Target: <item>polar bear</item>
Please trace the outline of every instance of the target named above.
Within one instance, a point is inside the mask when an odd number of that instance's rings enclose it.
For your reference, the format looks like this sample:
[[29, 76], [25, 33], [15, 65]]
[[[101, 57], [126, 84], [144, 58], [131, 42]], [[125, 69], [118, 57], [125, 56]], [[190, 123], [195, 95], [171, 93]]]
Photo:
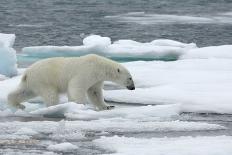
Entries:
[[22, 109], [26, 108], [22, 105], [20, 103], [35, 97], [40, 96], [48, 106], [56, 105], [59, 101], [59, 93], [67, 93], [68, 99], [70, 102], [74, 102], [84, 104], [87, 102], [87, 98], [93, 104], [100, 110], [104, 110], [113, 108], [115, 106], [110, 106], [105, 103], [102, 90], [104, 81], [111, 81], [120, 85], [124, 86], [130, 90], [134, 90], [135, 88], [133, 80], [131, 75], [125, 67], [118, 63], [109, 59], [94, 54], [90, 54], [85, 56], [79, 57], [63, 58], [65, 57], [50, 58], [39, 61], [35, 63], [27, 69], [22, 77], [21, 82], [16, 90], [12, 92], [8, 95], [8, 105], [18, 108]]

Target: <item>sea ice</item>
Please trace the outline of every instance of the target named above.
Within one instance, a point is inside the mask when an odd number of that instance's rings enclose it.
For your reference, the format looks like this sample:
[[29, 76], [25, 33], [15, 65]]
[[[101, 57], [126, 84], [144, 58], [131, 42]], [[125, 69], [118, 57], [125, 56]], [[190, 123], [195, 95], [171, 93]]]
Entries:
[[146, 62], [132, 62], [124, 64], [130, 71], [134, 79], [136, 88], [133, 92], [125, 89], [111, 90], [106, 90], [104, 93], [105, 99], [108, 101], [132, 103], [147, 104], [180, 104], [180, 112], [202, 112], [225, 113], [232, 113], [232, 108], [231, 104], [232, 98], [230, 94], [232, 86], [232, 61], [229, 59], [187, 59], [185, 60], [181, 60], [169, 62], [156, 61]]
[[110, 37], [102, 37], [98, 35], [91, 35], [83, 39], [83, 45], [79, 46], [40, 46], [26, 47], [22, 49], [23, 53], [30, 57], [34, 56], [44, 58], [44, 57], [61, 56], [79, 56], [88, 54], [93, 53], [113, 58], [130, 58], [153, 59], [176, 59], [186, 51], [193, 48], [197, 48], [195, 44], [191, 43], [192, 44], [187, 44], [171, 40], [165, 39], [161, 39], [146, 43], [142, 43], [131, 40], [119, 40], [112, 43]]
[[204, 47], [196, 49], [191, 49], [187, 52], [183, 54], [180, 58], [181, 59], [203, 59], [214, 58], [218, 58], [231, 59], [232, 57], [232, 45], [222, 45], [220, 46], [214, 46]]
[[30, 128], [25, 127], [21, 128], [13, 134], [18, 135], [23, 135], [32, 136], [37, 134], [39, 133], [35, 131]]
[[202, 136], [194, 137], [189, 137], [167, 138], [151, 138], [147, 139], [143, 138], [123, 137], [116, 136], [112, 137], [102, 137], [99, 139], [94, 140], [96, 145], [108, 150], [112, 151], [112, 154], [117, 155], [131, 155], [135, 154], [158, 155], [197, 155], [230, 155], [232, 152], [231, 144], [232, 146], [232, 137], [230, 136], [200, 137]]
[[48, 146], [47, 149], [53, 151], [57, 151], [68, 152], [78, 149], [78, 146], [72, 144], [68, 142], [63, 142], [65, 143], [62, 143], [51, 145]]
[[6, 34], [0, 33], [0, 47], [11, 47], [12, 48], [14, 44], [16, 36], [14, 35], [16, 34]]

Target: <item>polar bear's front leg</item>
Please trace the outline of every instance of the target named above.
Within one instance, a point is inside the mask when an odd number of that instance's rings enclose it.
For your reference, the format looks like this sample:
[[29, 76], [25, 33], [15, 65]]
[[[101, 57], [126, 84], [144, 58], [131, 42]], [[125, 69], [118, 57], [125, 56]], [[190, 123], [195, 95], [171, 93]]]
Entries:
[[107, 105], [104, 101], [103, 92], [102, 93], [103, 86], [103, 82], [100, 82], [96, 84], [89, 88], [87, 92], [88, 96], [88, 97], [93, 104], [100, 110], [108, 110], [114, 108], [114, 106]]
[[85, 104], [86, 102], [86, 89], [83, 82], [79, 79], [74, 79], [76, 78], [72, 79], [69, 83], [68, 88], [68, 101], [71, 102], [75, 102], [79, 104]]

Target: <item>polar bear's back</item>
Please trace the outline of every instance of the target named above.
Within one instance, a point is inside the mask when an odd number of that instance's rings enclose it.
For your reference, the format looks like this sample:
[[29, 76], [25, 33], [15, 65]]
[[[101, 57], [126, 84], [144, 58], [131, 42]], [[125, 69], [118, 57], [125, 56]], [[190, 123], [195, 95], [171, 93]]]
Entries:
[[46, 85], [51, 86], [52, 86], [55, 88], [59, 88], [59, 83], [62, 84], [60, 75], [61, 75], [62, 68], [64, 67], [66, 58], [60, 57], [58, 58], [51, 58], [39, 61], [30, 66], [26, 71], [24, 75], [26, 78], [27, 85], [30, 86], [31, 89], [35, 88], [39, 88], [41, 85], [46, 86]]
[[56, 89], [60, 92], [64, 92], [66, 91], [68, 86], [68, 82], [73, 78], [75, 77], [85, 78], [90, 84], [94, 82], [95, 79], [96, 81], [97, 76], [101, 76], [106, 74], [103, 73], [108, 69], [105, 68], [111, 68], [120, 67], [121, 65], [113, 61], [103, 57], [92, 54], [84, 56], [80, 57], [75, 57], [65, 58], [63, 57], [51, 58], [39, 61], [30, 66], [26, 71], [24, 75], [25, 78], [28, 86], [30, 86], [31, 91], [32, 90], [36, 88], [37, 89], [47, 87], [52, 87]]

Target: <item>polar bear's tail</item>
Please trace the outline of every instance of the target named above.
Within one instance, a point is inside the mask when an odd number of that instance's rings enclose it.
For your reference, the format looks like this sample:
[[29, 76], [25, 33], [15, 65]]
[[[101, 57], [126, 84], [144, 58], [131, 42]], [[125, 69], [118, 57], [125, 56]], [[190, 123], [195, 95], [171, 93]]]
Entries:
[[24, 99], [25, 98], [24, 89], [23, 89], [19, 87], [18, 89], [17, 87], [17, 89], [13, 91], [8, 94], [8, 103], [10, 106], [18, 109], [19, 108], [23, 109], [22, 105], [20, 104]]

